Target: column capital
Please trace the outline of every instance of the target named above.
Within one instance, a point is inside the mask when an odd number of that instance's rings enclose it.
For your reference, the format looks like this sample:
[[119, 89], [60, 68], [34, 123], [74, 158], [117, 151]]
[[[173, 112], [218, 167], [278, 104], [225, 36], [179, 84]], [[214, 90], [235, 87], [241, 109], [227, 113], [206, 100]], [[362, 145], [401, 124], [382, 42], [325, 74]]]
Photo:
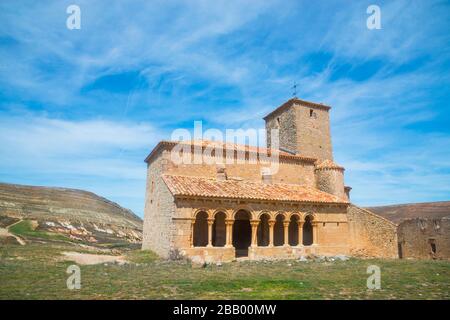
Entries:
[[260, 222], [259, 220], [250, 220], [251, 227], [252, 226], [258, 226]]
[[288, 227], [290, 222], [291, 221], [283, 221], [283, 225], [284, 227]]
[[212, 225], [214, 223], [215, 219], [213, 218], [208, 218], [207, 221], [208, 225], [211, 224]]
[[235, 220], [233, 219], [225, 219], [225, 224], [228, 225], [232, 225], [233, 224]]
[[269, 226], [275, 226], [273, 225], [277, 222], [276, 221], [275, 219], [269, 219], [268, 222]]

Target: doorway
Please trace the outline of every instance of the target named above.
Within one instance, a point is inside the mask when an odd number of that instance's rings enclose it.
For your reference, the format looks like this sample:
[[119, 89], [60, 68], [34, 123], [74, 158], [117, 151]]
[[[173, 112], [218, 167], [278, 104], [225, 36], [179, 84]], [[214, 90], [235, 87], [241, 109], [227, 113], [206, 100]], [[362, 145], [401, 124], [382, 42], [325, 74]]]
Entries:
[[233, 227], [233, 246], [235, 247], [236, 257], [241, 257], [248, 256], [248, 249], [251, 243], [251, 234], [250, 215], [247, 211], [241, 210], [236, 213], [234, 222]]

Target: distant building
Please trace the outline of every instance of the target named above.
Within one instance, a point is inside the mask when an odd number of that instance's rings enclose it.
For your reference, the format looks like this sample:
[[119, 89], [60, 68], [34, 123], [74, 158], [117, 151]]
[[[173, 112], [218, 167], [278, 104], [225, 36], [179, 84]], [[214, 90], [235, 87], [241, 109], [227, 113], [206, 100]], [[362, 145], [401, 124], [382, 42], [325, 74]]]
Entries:
[[408, 219], [401, 222], [398, 227], [398, 250], [400, 258], [429, 259], [427, 258], [438, 259], [450, 259], [450, 218], [446, 217], [442, 218], [431, 219], [423, 218]]
[[[356, 207], [349, 202], [350, 187], [344, 186], [344, 168], [334, 162], [330, 130], [329, 106], [293, 98], [277, 108], [265, 117], [267, 136], [267, 149], [262, 150], [266, 154], [278, 154], [279, 165], [276, 173], [268, 170], [273, 160], [257, 155], [261, 149], [252, 146], [206, 141], [161, 141], [145, 160], [148, 166], [143, 239], [143, 248], [153, 250], [165, 258], [176, 252], [203, 261], [227, 261], [246, 255], [249, 259], [290, 258], [310, 254], [332, 255], [341, 254], [353, 254], [394, 258], [398, 256], [397, 232], [395, 224], [369, 211]], [[185, 157], [193, 158], [212, 146], [224, 149], [223, 153], [210, 152], [211, 158], [223, 158], [223, 165], [213, 161], [203, 161], [199, 163], [176, 163], [170, 155], [181, 146]], [[275, 143], [271, 139], [271, 129], [279, 129], [279, 149], [274, 148]], [[257, 159], [243, 163], [238, 161], [239, 155], [245, 155], [244, 160]]]

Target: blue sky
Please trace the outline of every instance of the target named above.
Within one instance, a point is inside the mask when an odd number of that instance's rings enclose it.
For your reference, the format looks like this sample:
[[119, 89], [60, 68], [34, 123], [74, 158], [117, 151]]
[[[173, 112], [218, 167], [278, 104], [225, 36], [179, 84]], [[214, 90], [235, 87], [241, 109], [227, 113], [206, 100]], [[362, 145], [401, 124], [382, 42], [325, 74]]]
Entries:
[[[291, 97], [291, 86], [297, 81], [299, 98], [330, 104], [335, 161], [346, 167], [346, 184], [352, 186], [352, 201], [360, 205], [372, 205], [443, 200], [450, 200], [450, 3], [446, 1], [217, 1], [6, 1], [0, 3], [0, 176], [1, 182], [82, 188], [107, 197], [143, 216], [146, 168], [144, 158], [159, 140], [169, 138], [175, 128], [192, 128], [194, 120], [203, 120], [203, 128], [264, 128], [262, 116]], [[68, 30], [66, 7], [75, 3], [81, 7], [81, 30]], [[381, 30], [367, 30], [367, 8], [372, 3], [381, 7]]]

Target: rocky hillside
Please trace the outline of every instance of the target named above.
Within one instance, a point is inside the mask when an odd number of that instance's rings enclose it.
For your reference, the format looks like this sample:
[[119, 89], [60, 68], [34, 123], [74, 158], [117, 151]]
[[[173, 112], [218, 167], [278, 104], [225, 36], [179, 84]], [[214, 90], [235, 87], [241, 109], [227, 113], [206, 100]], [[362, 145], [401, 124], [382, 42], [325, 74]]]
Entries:
[[25, 239], [43, 238], [50, 239], [67, 239], [71, 241], [87, 242], [91, 244], [114, 243], [140, 243], [142, 239], [142, 220], [128, 209], [123, 208], [117, 204], [93, 193], [81, 190], [62, 188], [39, 187], [0, 183], [0, 226], [4, 236], [10, 231], [16, 231], [9, 234]]
[[436, 219], [444, 217], [450, 217], [450, 201], [446, 201], [442, 202], [434, 202], [420, 203], [404, 204], [385, 206], [371, 207], [365, 208], [398, 224], [403, 220], [408, 219], [417, 218], [421, 218]]

